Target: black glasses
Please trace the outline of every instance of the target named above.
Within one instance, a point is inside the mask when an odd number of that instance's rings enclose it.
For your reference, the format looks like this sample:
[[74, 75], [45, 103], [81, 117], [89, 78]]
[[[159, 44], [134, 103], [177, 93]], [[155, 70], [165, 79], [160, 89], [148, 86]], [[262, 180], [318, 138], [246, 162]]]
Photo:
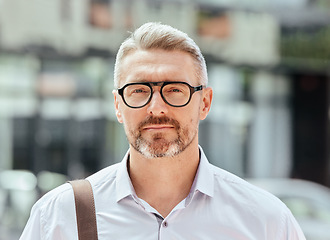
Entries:
[[128, 107], [135, 108], [139, 108], [143, 107], [148, 104], [151, 100], [153, 95], [153, 91], [152, 86], [161, 86], [160, 91], [161, 96], [165, 103], [173, 107], [181, 107], [185, 106], [189, 103], [194, 92], [202, 90], [204, 88], [203, 85], [198, 86], [194, 87], [185, 82], [177, 82], [152, 82], [132, 83], [128, 83], [118, 90], [119, 96], [120, 94], [124, 102]]

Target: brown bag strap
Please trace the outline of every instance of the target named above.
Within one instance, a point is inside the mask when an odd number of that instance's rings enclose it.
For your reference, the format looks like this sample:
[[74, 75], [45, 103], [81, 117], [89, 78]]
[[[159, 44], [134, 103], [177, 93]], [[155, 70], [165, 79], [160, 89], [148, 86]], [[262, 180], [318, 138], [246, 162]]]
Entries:
[[77, 220], [78, 234], [78, 240], [97, 240], [98, 238], [97, 231], [97, 227], [94, 200], [92, 186], [88, 180], [75, 180], [73, 181], [69, 181], [73, 188], [75, 200], [75, 204]]

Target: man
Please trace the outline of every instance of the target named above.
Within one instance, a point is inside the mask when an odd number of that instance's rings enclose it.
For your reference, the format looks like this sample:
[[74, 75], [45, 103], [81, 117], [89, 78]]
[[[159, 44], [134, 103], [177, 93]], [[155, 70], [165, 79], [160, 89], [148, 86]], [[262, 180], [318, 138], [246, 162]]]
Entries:
[[[212, 99], [212, 89], [207, 86], [207, 77], [205, 61], [197, 45], [184, 33], [169, 26], [156, 23], [147, 23], [135, 31], [121, 46], [117, 55], [115, 69], [115, 88], [113, 92], [117, 119], [124, 127], [130, 147], [122, 162], [106, 168], [87, 178], [91, 183], [94, 193], [98, 234], [99, 239], [141, 239], [146, 240], [167, 239], [190, 240], [194, 239], [257, 240], [301, 240], [305, 238], [295, 219], [283, 203], [268, 193], [251, 185], [239, 178], [210, 164], [198, 143], [198, 129], [199, 121], [205, 119], [210, 110]], [[45, 239], [49, 240], [78, 239], [73, 192], [70, 184], [64, 184], [45, 195], [33, 207], [30, 218], [20, 240], [32, 240]]]

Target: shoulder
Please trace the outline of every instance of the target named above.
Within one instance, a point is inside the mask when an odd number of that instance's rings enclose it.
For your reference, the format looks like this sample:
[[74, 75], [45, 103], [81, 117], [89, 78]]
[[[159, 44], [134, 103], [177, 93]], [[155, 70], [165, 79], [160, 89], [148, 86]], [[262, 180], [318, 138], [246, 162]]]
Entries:
[[115, 183], [115, 178], [116, 180], [118, 170], [120, 166], [123, 163], [116, 163], [116, 164], [109, 166], [101, 170], [86, 178], [91, 184], [94, 190], [101, 187], [102, 185], [107, 184], [107, 186], [108, 186]]
[[[36, 202], [32, 208], [30, 217], [22, 235], [22, 239], [72, 239], [76, 238], [76, 221], [75, 204], [73, 190], [69, 183], [65, 183], [47, 193]], [[92, 183], [93, 191], [97, 188], [96, 193], [103, 193], [102, 188], [98, 188], [107, 182], [109, 186], [113, 186], [112, 182], [114, 182], [118, 166], [118, 164], [103, 169], [87, 178]]]
[[[69, 205], [70, 209], [74, 204], [74, 197], [72, 188], [69, 183], [65, 183], [50, 191], [40, 198], [36, 203], [34, 207], [42, 211], [45, 211], [53, 208], [58, 207], [62, 209]], [[105, 168], [90, 176], [86, 178], [91, 182], [93, 189], [98, 186], [106, 182], [113, 181], [115, 178], [118, 164], [116, 164]]]
[[289, 214], [290, 211], [282, 201], [272, 194], [258, 187], [253, 185], [245, 180], [233, 174], [226, 171], [215, 166], [211, 165], [212, 170], [214, 174], [215, 188], [215, 195], [226, 196], [227, 199], [231, 199], [231, 201], [236, 203], [246, 209], [254, 210], [258, 212], [262, 212], [265, 216], [269, 215], [269, 216], [285, 214]]
[[231, 216], [232, 220], [240, 223], [244, 226], [249, 226], [257, 232], [264, 232], [263, 239], [305, 239], [301, 230], [297, 222], [288, 207], [278, 198], [272, 194], [254, 185], [235, 175], [212, 165], [210, 167], [214, 177], [214, 201], [218, 207], [220, 203], [226, 216]]
[[45, 208], [46, 210], [50, 205], [54, 206], [55, 203], [64, 202], [70, 202], [71, 199], [73, 202], [73, 192], [71, 187], [70, 184], [66, 183], [64, 184], [59, 186], [52, 190], [48, 192], [39, 199], [36, 203], [34, 207], [36, 208], [36, 207], [42, 210], [43, 209]]

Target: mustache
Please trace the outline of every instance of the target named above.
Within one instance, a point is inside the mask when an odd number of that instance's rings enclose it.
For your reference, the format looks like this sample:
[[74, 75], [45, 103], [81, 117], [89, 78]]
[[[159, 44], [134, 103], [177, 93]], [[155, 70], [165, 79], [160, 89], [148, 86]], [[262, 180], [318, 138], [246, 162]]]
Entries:
[[157, 117], [149, 116], [148, 118], [139, 124], [139, 128], [140, 130], [145, 127], [151, 125], [157, 125], [166, 124], [174, 126], [175, 129], [180, 129], [180, 125], [178, 121], [174, 119], [165, 116], [163, 117]]

